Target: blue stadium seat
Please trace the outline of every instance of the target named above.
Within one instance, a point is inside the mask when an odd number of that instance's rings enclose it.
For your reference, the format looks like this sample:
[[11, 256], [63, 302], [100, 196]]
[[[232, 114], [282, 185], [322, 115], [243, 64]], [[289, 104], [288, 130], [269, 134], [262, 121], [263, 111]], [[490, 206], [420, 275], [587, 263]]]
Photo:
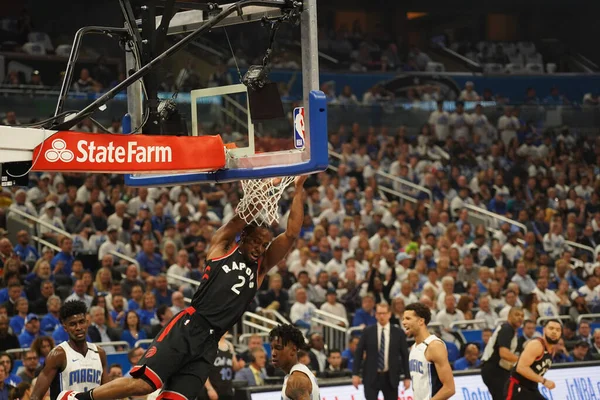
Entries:
[[467, 343], [475, 342], [477, 343], [481, 343], [482, 341], [482, 330], [463, 330], [461, 331]]
[[449, 361], [452, 363], [457, 360], [460, 356], [460, 351], [458, 347], [453, 343], [447, 342], [445, 342], [447, 348]]

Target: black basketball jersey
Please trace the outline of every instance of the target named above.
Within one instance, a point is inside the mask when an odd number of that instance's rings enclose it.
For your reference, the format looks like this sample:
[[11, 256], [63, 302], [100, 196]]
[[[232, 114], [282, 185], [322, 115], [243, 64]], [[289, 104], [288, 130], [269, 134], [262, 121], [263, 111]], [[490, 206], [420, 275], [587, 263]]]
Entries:
[[232, 396], [234, 395], [233, 386], [233, 382], [232, 382], [234, 374], [233, 369], [233, 353], [229, 343], [226, 350], [218, 349], [216, 358], [210, 371], [209, 377], [211, 384], [219, 395], [227, 395]]
[[261, 260], [256, 263], [248, 264], [239, 249], [239, 245], [235, 244], [225, 256], [206, 261], [208, 262], [201, 280], [200, 286], [194, 295], [192, 305], [199, 314], [204, 317], [219, 337], [231, 328], [241, 317], [257, 292], [258, 271]]
[[[535, 338], [534, 340], [540, 340], [544, 348], [544, 353], [533, 362], [530, 367], [537, 375], [543, 376], [550, 368], [552, 364], [552, 354], [547, 351], [546, 344], [545, 340], [541, 338]], [[511, 374], [514, 378], [518, 380], [520, 385], [529, 388], [533, 390], [537, 390], [539, 384], [524, 377], [516, 371], [516, 366], [512, 368]]]

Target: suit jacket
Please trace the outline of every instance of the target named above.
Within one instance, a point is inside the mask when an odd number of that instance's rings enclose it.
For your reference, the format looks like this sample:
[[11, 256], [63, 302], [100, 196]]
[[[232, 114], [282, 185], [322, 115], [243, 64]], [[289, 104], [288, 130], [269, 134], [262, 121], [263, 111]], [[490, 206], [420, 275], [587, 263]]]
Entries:
[[[101, 336], [99, 331], [97, 327], [91, 324], [88, 329], [88, 335], [92, 343], [98, 343], [102, 342]], [[107, 334], [111, 341], [121, 341], [121, 332], [117, 329], [106, 326]]]
[[[356, 349], [355, 353], [353, 369], [353, 375], [360, 376], [361, 366], [363, 371], [363, 384], [373, 387], [377, 383], [378, 343], [377, 324], [365, 328]], [[406, 379], [410, 377], [409, 366], [409, 355], [405, 332], [396, 326], [390, 324], [390, 342], [388, 346], [388, 366], [390, 383], [392, 387], [398, 387], [400, 379]], [[363, 363], [361, 361], [366, 351], [366, 357]]]
[[[248, 382], [248, 386], [257, 386], [256, 380], [254, 375], [250, 367], [246, 367], [236, 372], [235, 376], [235, 380], [242, 380]], [[264, 382], [266, 375], [264, 371], [265, 370], [261, 370], [260, 374]]]

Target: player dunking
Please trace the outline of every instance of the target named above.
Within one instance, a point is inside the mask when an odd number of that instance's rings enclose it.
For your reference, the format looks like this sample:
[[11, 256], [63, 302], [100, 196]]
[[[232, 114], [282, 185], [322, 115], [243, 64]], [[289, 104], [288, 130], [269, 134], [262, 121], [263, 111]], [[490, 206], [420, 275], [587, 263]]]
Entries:
[[448, 359], [448, 353], [444, 342], [436, 336], [429, 333], [427, 326], [431, 319], [431, 313], [428, 307], [420, 303], [412, 303], [405, 308], [402, 323], [408, 336], [414, 338], [416, 343], [410, 348], [409, 365], [415, 400], [447, 400], [455, 394], [455, 385], [451, 368]]
[[272, 362], [274, 366], [283, 370], [286, 374], [283, 385], [281, 395], [281, 400], [320, 400], [319, 388], [314, 374], [303, 364], [298, 361], [298, 350], [307, 350], [308, 347], [301, 331], [292, 325], [281, 325], [274, 328], [269, 334], [269, 338], [272, 350]]
[[67, 301], [60, 307], [59, 315], [62, 324], [70, 339], [60, 344], [54, 348], [46, 358], [44, 366], [39, 375], [31, 395], [31, 400], [43, 399], [49, 388], [51, 400], [61, 399], [72, 392], [92, 389], [108, 381], [107, 362], [105, 351], [94, 344], [86, 342], [86, 336], [88, 327], [87, 310], [86, 303], [79, 301]]
[[552, 381], [544, 378], [544, 374], [551, 368], [554, 351], [554, 347], [558, 342], [562, 335], [562, 326], [559, 320], [554, 319], [547, 321], [544, 330], [544, 338], [535, 338], [527, 342], [524, 349], [517, 362], [516, 366], [512, 369], [510, 378], [506, 385], [505, 390], [506, 400], [542, 400], [546, 398], [538, 391], [538, 382], [549, 389], [554, 389], [556, 384]]
[[[146, 395], [162, 387], [162, 391], [157, 400], [168, 399], [175, 400], [194, 399], [205, 382], [216, 357], [219, 338], [239, 320], [254, 297], [267, 272], [287, 254], [300, 232], [303, 220], [303, 185], [307, 176], [300, 176], [295, 179], [295, 190], [286, 230], [272, 241], [270, 230], [252, 224], [248, 226], [237, 214], [214, 234], [207, 255], [207, 265], [199, 288], [192, 299], [192, 306], [178, 313], [157, 336], [137, 365], [130, 371], [131, 377], [117, 379], [92, 391], [78, 393], [75, 397], [80, 400], [112, 400]], [[240, 235], [239, 242], [234, 241]]]

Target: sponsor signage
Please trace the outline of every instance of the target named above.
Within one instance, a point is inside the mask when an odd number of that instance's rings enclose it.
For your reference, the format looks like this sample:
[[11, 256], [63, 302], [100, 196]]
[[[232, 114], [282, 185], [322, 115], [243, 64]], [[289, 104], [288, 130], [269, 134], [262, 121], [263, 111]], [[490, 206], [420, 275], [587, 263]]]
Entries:
[[148, 173], [170, 171], [213, 171], [225, 167], [225, 150], [220, 136], [187, 137], [140, 135], [96, 134], [62, 131], [53, 135], [35, 148], [33, 154], [33, 171], [101, 172], [118, 173]]
[[[550, 369], [545, 377], [556, 382], [556, 389], [550, 390], [540, 385], [540, 391], [545, 398], [549, 400], [600, 400], [600, 365], [585, 367], [561, 368]], [[477, 374], [455, 376], [456, 393], [450, 400], [493, 400], [482, 379], [478, 372]], [[362, 385], [357, 389], [349, 385], [319, 387], [321, 400], [365, 400]], [[251, 393], [251, 400], [266, 400], [279, 399], [281, 391]], [[401, 383], [399, 389], [398, 400], [419, 400], [414, 397], [411, 389], [405, 391]], [[381, 392], [378, 400], [384, 400]]]

